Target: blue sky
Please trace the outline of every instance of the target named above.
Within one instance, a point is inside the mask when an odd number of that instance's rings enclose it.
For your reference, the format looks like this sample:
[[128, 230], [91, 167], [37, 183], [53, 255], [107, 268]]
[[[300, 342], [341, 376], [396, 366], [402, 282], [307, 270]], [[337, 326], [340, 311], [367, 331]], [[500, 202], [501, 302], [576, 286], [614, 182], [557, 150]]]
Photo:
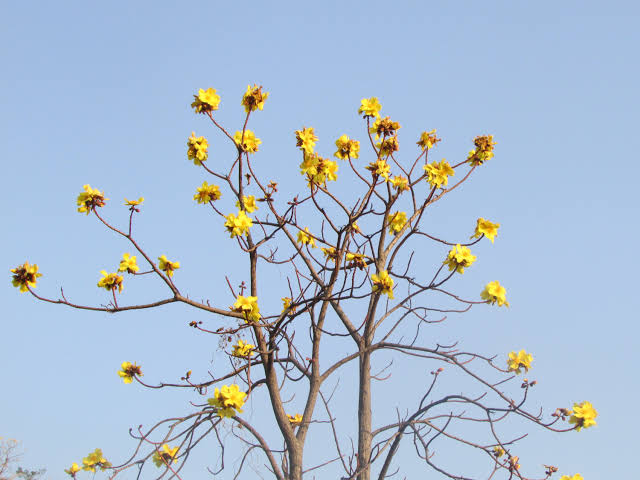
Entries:
[[[5, 2], [0, 22], [1, 84], [0, 155], [4, 167], [2, 262], [6, 271], [27, 260], [40, 266], [39, 293], [54, 297], [61, 286], [77, 302], [99, 304], [107, 299], [95, 286], [99, 273], [129, 248], [96, 222], [75, 212], [75, 197], [86, 182], [107, 192], [109, 217], [122, 224], [127, 214], [119, 199], [146, 197], [136, 230], [151, 253], [181, 260], [183, 287], [198, 297], [225, 289], [223, 275], [230, 272], [238, 282], [243, 279], [231, 243], [218, 221], [191, 200], [195, 187], [207, 178], [185, 158], [185, 141], [192, 130], [209, 137], [211, 161], [227, 161], [230, 147], [188, 106], [196, 89], [215, 86], [222, 97], [219, 119], [232, 130], [241, 128], [243, 113], [239, 103], [247, 84], [260, 83], [270, 94], [266, 107], [250, 124], [264, 143], [256, 159], [263, 174], [278, 179], [285, 195], [306, 188], [296, 169], [300, 158], [293, 142], [293, 130], [311, 124], [319, 135], [318, 149], [328, 154], [340, 133], [363, 137], [362, 122], [355, 113], [362, 97], [378, 96], [386, 113], [402, 124], [400, 143], [410, 149], [421, 131], [437, 128], [442, 141], [436, 154], [452, 161], [465, 155], [476, 135], [493, 132], [498, 143], [495, 155], [460, 192], [434, 210], [434, 229], [465, 236], [480, 215], [502, 223], [496, 243], [479, 246], [479, 265], [455, 285], [461, 291], [474, 293], [488, 280], [499, 279], [509, 289], [510, 310], [479, 308], [435, 331], [447, 340], [460, 339], [467, 349], [496, 354], [522, 347], [534, 353], [537, 385], [532, 403], [550, 409], [589, 399], [600, 412], [596, 429], [564, 435], [534, 434], [520, 456], [532, 469], [544, 461], [560, 465], [564, 474], [582, 473], [586, 480], [628, 475], [628, 460], [635, 453], [637, 421], [629, 411], [640, 393], [634, 366], [638, 339], [637, 259], [632, 242], [638, 235], [638, 200], [633, 193], [639, 172], [634, 146], [639, 106], [637, 4], [615, 1], [606, 9], [598, 2], [404, 2], [396, 7], [387, 2], [279, 2], [270, 6], [257, 2]], [[36, 302], [7, 283], [0, 295], [4, 307], [0, 362], [4, 383], [0, 404], [0, 436], [20, 438], [26, 450], [24, 465], [48, 468], [51, 479], [99, 445], [112, 457], [124, 458], [133, 444], [124, 440], [130, 427], [187, 411], [190, 395], [123, 385], [114, 372], [123, 360], [142, 362], [147, 380], [176, 379], [189, 369], [203, 373], [221, 358], [215, 342], [186, 328], [189, 321], [202, 319], [202, 314], [174, 306], [135, 314], [92, 314]], [[146, 278], [126, 289], [122, 300], [132, 304], [159, 297], [162, 285]], [[282, 297], [270, 280], [261, 296]]]

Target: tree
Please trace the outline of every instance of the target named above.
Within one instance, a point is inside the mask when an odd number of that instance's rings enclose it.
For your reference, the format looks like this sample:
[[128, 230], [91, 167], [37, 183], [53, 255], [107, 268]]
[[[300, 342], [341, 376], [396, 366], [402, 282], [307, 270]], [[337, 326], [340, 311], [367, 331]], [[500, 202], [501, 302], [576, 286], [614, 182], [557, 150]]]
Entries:
[[31, 480], [35, 480], [46, 472], [46, 469], [32, 470], [26, 470], [19, 466], [12, 474], [11, 471], [13, 467], [22, 457], [22, 453], [20, 450], [20, 443], [14, 439], [10, 439], [6, 440], [0, 437], [0, 480], [14, 480], [18, 479]]
[[[447, 284], [477, 261], [470, 248], [487, 237], [493, 244], [501, 225], [480, 217], [469, 240], [448, 241], [425, 229], [425, 211], [467, 181], [475, 170], [494, 157], [493, 135], [478, 135], [468, 156], [453, 165], [428, 158], [440, 140], [434, 130], [421, 133], [413, 161], [399, 160], [398, 123], [380, 115], [381, 106], [377, 98], [363, 99], [358, 112], [365, 120], [370, 163], [362, 162], [360, 142], [343, 135], [336, 140], [335, 161], [315, 153], [316, 135], [310, 126], [294, 131], [307, 192], [290, 199], [278, 199], [278, 183], [257, 174], [252, 161], [262, 142], [248, 126], [252, 113], [263, 109], [269, 94], [256, 85], [248, 86], [242, 100], [246, 115], [243, 127], [232, 135], [214, 115], [221, 101], [216, 89], [199, 90], [191, 104], [197, 114], [208, 116], [215, 128], [234, 145], [236, 153], [224, 167], [209, 166], [207, 138], [193, 134], [187, 140], [187, 157], [220, 185], [203, 182], [194, 195], [196, 203], [210, 206], [245, 261], [245, 275], [238, 287], [227, 277], [230, 307], [221, 299], [194, 301], [174, 279], [181, 263], [162, 255], [156, 259], [133, 233], [134, 220], [145, 199], [124, 200], [130, 212], [127, 226], [117, 227], [101, 213], [107, 201], [103, 192], [86, 184], [77, 199], [79, 213], [93, 214], [107, 229], [126, 240], [135, 254], [124, 253], [115, 272], [102, 271], [97, 286], [109, 291], [109, 304], [100, 307], [69, 302], [63, 291], [58, 299], [42, 296], [34, 291], [39, 274], [37, 266], [26, 262], [12, 270], [14, 286], [40, 300], [83, 310], [114, 313], [178, 303], [205, 311], [227, 323], [217, 329], [198, 321], [189, 325], [204, 334], [219, 336], [230, 361], [227, 369], [214, 372], [211, 379], [195, 380], [188, 371], [179, 383], [146, 384], [140, 365], [125, 361], [118, 373], [125, 383], [135, 382], [150, 388], [191, 388], [207, 399], [189, 415], [159, 422], [150, 428], [131, 433], [140, 443], [130, 458], [116, 466], [109, 462], [98, 448], [66, 471], [75, 478], [80, 470], [111, 472], [111, 478], [131, 468], [141, 469], [151, 461], [166, 475], [177, 478], [191, 451], [205, 438], [216, 438], [220, 454], [215, 475], [225, 469], [226, 442], [221, 439], [220, 430], [228, 427], [243, 450], [236, 474], [240, 474], [250, 453], [257, 449], [267, 461], [266, 471], [279, 480], [300, 480], [303, 474], [336, 465], [342, 478], [362, 480], [390, 478], [403, 467], [397, 457], [403, 442], [412, 442], [418, 457], [431, 469], [448, 478], [548, 478], [559, 469], [551, 465], [530, 475], [521, 469], [516, 447], [523, 435], [507, 437], [499, 432], [500, 425], [515, 418], [556, 433], [595, 426], [596, 409], [587, 401], [550, 412], [532, 412], [525, 408], [528, 393], [537, 383], [524, 378], [513, 391], [514, 378], [531, 368], [533, 356], [524, 350], [510, 352], [506, 360], [437, 343], [424, 332], [430, 324], [444, 322], [447, 314], [464, 313], [479, 304], [509, 307], [505, 288], [497, 281], [488, 282], [477, 299], [466, 299], [450, 290]], [[372, 358], [383, 355], [437, 365], [418, 398], [404, 400], [393, 421], [374, 421], [375, 392], [371, 383], [384, 379], [372, 370]], [[336, 377], [352, 363], [357, 363], [357, 398], [339, 403], [358, 405], [351, 444], [336, 425], [341, 413], [333, 407]], [[469, 473], [438, 464], [433, 457], [433, 442], [438, 438], [480, 453], [488, 467], [487, 475], [468, 477]], [[167, 297], [148, 304], [122, 305], [117, 302], [127, 276], [147, 275], [156, 275], [166, 285]], [[281, 310], [266, 311], [259, 287], [275, 268], [288, 270]], [[268, 397], [274, 428], [265, 430], [247, 421], [241, 414], [248, 395]], [[310, 431], [323, 431], [336, 454], [312, 466], [303, 460]], [[444, 366], [453, 368], [460, 376], [483, 390], [479, 393], [464, 393], [459, 383], [447, 394], [439, 393]], [[414, 266], [429, 242], [439, 250], [432, 273]], [[456, 432], [460, 424], [484, 427], [480, 440]], [[339, 357], [331, 344], [348, 339], [351, 352]], [[337, 189], [339, 161], [347, 170], [346, 189]], [[287, 411], [292, 394], [304, 398], [301, 411]], [[230, 213], [217, 206], [230, 196], [238, 209]]]

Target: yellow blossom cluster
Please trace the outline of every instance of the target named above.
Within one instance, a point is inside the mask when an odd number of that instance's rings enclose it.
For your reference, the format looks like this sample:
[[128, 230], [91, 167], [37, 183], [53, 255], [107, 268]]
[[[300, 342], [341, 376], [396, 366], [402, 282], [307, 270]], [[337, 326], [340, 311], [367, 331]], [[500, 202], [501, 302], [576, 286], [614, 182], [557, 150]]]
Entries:
[[520, 374], [523, 368], [527, 373], [531, 367], [531, 364], [533, 360], [533, 356], [529, 353], [527, 353], [524, 349], [517, 352], [513, 351], [509, 353], [507, 363], [508, 367], [508, 371], [516, 372], [516, 374]]
[[27, 291], [30, 288], [36, 288], [37, 279], [43, 275], [38, 272], [38, 267], [36, 264], [30, 265], [28, 261], [9, 271], [13, 274], [12, 285], [17, 288], [23, 293]]
[[506, 299], [506, 289], [500, 285], [499, 281], [492, 281], [487, 284], [484, 289], [481, 293], [481, 298], [488, 303], [492, 305], [497, 303], [499, 307], [505, 305], [508, 307], [509, 303]]
[[287, 414], [289, 421], [292, 426], [297, 426], [301, 424], [303, 419], [302, 415], [298, 413], [294, 415]]
[[[256, 202], [255, 196], [251, 195], [249, 196], [243, 196], [244, 210], [250, 213], [252, 213], [258, 209]], [[237, 208], [242, 209], [242, 207], [239, 200], [235, 203]]]
[[334, 154], [334, 156], [340, 159], [344, 160], [352, 158], [356, 160], [359, 156], [360, 146], [360, 141], [350, 139], [346, 134], [341, 136], [337, 139], [335, 143], [337, 150]]
[[307, 154], [313, 153], [316, 141], [319, 139], [314, 133], [313, 127], [303, 127], [302, 130], [295, 130], [296, 142], [296, 146], [302, 150]]
[[398, 234], [404, 227], [407, 222], [407, 216], [405, 212], [399, 211], [389, 215], [387, 219], [389, 228], [389, 234]]
[[253, 349], [255, 349], [255, 345], [246, 343], [241, 339], [239, 339], [236, 345], [233, 345], [232, 356], [242, 358], [250, 357], [252, 353]]
[[493, 455], [497, 458], [503, 457], [502, 456], [506, 453], [504, 449], [500, 446], [495, 446], [493, 449]]
[[464, 274], [464, 268], [471, 266], [475, 262], [477, 257], [473, 255], [468, 247], [456, 244], [449, 252], [447, 257], [443, 263], [447, 265], [450, 271], [455, 271], [460, 274]]
[[477, 223], [474, 234], [469, 238], [479, 238], [483, 235], [488, 238], [493, 244], [500, 224], [498, 223], [493, 223], [481, 217], [477, 219]]
[[124, 253], [119, 265], [118, 270], [120, 272], [126, 272], [130, 274], [134, 274], [139, 271], [139, 267], [137, 264], [137, 257], [133, 256], [128, 253]]
[[361, 105], [359, 108], [358, 113], [363, 115], [363, 117], [372, 117], [379, 118], [380, 116], [381, 105], [376, 97], [372, 97], [368, 99], [364, 98], [361, 101]]
[[99, 271], [104, 276], [98, 281], [97, 286], [105, 289], [108, 291], [115, 291], [116, 289], [121, 293], [123, 289], [123, 277], [115, 273], [109, 273], [104, 270]]
[[254, 132], [250, 130], [244, 130], [244, 136], [242, 131], [236, 131], [234, 135], [234, 140], [239, 149], [244, 152], [249, 153], [253, 153], [257, 152], [261, 143], [262, 143], [260, 139], [256, 137]]
[[225, 217], [226, 221], [224, 225], [232, 238], [236, 236], [240, 236], [247, 235], [251, 226], [253, 225], [252, 219], [246, 215], [245, 211], [239, 210], [238, 215], [230, 214]]
[[572, 476], [564, 475], [560, 477], [560, 480], [584, 480], [582, 475], [578, 474], [576, 474]]
[[321, 250], [323, 254], [327, 259], [332, 261], [335, 262], [337, 258], [337, 252], [335, 248], [336, 247], [322, 247]]
[[214, 110], [217, 110], [220, 102], [220, 96], [216, 93], [216, 89], [208, 88], [207, 90], [199, 89], [198, 94], [194, 96], [194, 102], [190, 105], [194, 109], [196, 113], [201, 113], [205, 114]]
[[143, 376], [141, 369], [141, 367], [134, 363], [128, 362], [123, 362], [121, 365], [121, 370], [116, 373], [123, 379], [124, 384], [131, 384], [135, 376]]
[[390, 117], [378, 118], [369, 129], [370, 134], [375, 134], [376, 141], [383, 137], [388, 137], [395, 136], [397, 129], [398, 131], [401, 127], [399, 123], [391, 120]]
[[219, 186], [213, 184], [209, 185], [205, 180], [200, 187], [197, 187], [197, 190], [193, 197], [193, 200], [200, 204], [205, 204], [210, 202], [215, 201], [220, 199], [222, 195]]
[[313, 184], [326, 184], [327, 181], [333, 181], [337, 180], [337, 174], [338, 166], [337, 162], [322, 157], [316, 153], [305, 153], [304, 156], [303, 161], [300, 165], [301, 174], [306, 175], [310, 185]]
[[348, 252], [346, 255], [346, 260], [348, 263], [348, 268], [357, 268], [362, 271], [366, 266], [366, 258], [364, 254], [358, 253], [354, 253]]
[[263, 110], [264, 105], [265, 101], [268, 97], [269, 93], [267, 92], [262, 92], [262, 86], [258, 86], [254, 84], [253, 87], [248, 84], [246, 92], [243, 96], [241, 103], [244, 107], [246, 113], [252, 112], [258, 109]]
[[372, 290], [375, 293], [386, 294], [391, 299], [393, 299], [393, 290], [394, 280], [391, 278], [386, 270], [384, 270], [370, 276], [373, 283]]
[[383, 159], [379, 159], [378, 161], [372, 162], [365, 168], [371, 172], [373, 177], [376, 178], [379, 176], [383, 177], [385, 180], [389, 180], [390, 171], [390, 167], [388, 163]]
[[207, 400], [210, 406], [217, 407], [217, 415], [222, 418], [231, 418], [237, 413], [243, 413], [242, 407], [245, 402], [246, 393], [239, 390], [239, 386], [235, 384], [229, 385], [231, 386], [225, 385], [220, 388], [215, 388], [214, 397]]
[[78, 212], [82, 213], [86, 213], [87, 215], [97, 207], [103, 207], [107, 199], [104, 197], [104, 193], [96, 189], [91, 188], [89, 184], [83, 186], [84, 191], [79, 194], [77, 198]]
[[188, 147], [187, 153], [188, 159], [193, 161], [195, 165], [199, 166], [208, 159], [208, 142], [205, 137], [201, 136], [199, 137], [195, 137], [195, 132], [192, 132], [191, 136], [188, 139], [187, 145]]
[[241, 295], [238, 295], [236, 301], [233, 306], [233, 309], [235, 312], [242, 313], [246, 321], [257, 322], [261, 318], [257, 301], [257, 297], [253, 296], [245, 297]]
[[[283, 312], [290, 308], [291, 307], [293, 303], [293, 299], [290, 297], [282, 297], [281, 299], [283, 303]], [[294, 306], [290, 311], [289, 313], [295, 313], [296, 311], [296, 307]]]
[[102, 450], [97, 448], [86, 457], [82, 461], [83, 465], [82, 470], [96, 472], [96, 468], [100, 468], [101, 471], [104, 471], [112, 466], [110, 462], [106, 460], [103, 455]]
[[400, 193], [406, 190], [409, 190], [409, 183], [407, 178], [402, 176], [394, 176], [391, 180], [392, 187], [398, 191]]
[[310, 233], [308, 227], [305, 227], [305, 229], [298, 232], [297, 238], [297, 242], [303, 245], [308, 245], [313, 248], [316, 248], [315, 239]]
[[448, 185], [448, 177], [453, 176], [455, 172], [448, 162], [444, 159], [439, 162], [435, 162], [422, 166], [427, 175], [427, 181], [432, 187], [439, 188]]
[[441, 139], [437, 138], [435, 129], [427, 132], [426, 131], [421, 133], [419, 140], [416, 144], [423, 149], [429, 149], [435, 146]]
[[176, 457], [179, 447], [172, 448], [167, 444], [163, 444], [160, 450], [156, 450], [153, 456], [153, 462], [157, 467], [168, 466], [172, 463], [176, 463], [177, 461]]
[[569, 419], [569, 423], [576, 425], [576, 431], [579, 431], [583, 428], [588, 428], [596, 425], [595, 417], [597, 417], [598, 413], [590, 402], [585, 401], [580, 403], [574, 403], [570, 418]]
[[180, 262], [173, 262], [168, 260], [165, 255], [161, 255], [163, 256], [158, 257], [159, 263], [158, 268], [166, 273], [169, 277], [173, 277], [174, 271], [180, 268]]
[[494, 157], [493, 149], [496, 142], [493, 142], [493, 135], [477, 136], [474, 140], [475, 149], [469, 152], [467, 160], [472, 166], [482, 165], [486, 161]]
[[375, 145], [378, 150], [381, 157], [386, 157], [393, 154], [394, 152], [399, 150], [399, 145], [398, 140], [396, 136], [391, 136], [393, 137], [385, 138], [380, 142]]

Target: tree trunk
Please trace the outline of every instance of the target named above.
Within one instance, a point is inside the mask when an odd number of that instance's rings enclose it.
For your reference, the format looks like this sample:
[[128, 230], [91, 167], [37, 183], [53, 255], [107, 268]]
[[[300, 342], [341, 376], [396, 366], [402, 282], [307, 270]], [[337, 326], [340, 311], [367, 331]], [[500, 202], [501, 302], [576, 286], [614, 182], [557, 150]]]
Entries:
[[371, 444], [372, 440], [371, 433], [371, 386], [370, 363], [370, 352], [367, 351], [359, 356], [359, 395], [358, 418], [358, 471], [357, 480], [370, 480], [370, 464]]

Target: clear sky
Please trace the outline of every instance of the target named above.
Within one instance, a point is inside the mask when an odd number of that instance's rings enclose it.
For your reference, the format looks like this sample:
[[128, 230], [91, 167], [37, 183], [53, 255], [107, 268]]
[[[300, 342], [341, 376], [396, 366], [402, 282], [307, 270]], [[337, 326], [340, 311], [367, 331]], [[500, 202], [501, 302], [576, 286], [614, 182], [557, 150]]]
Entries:
[[[62, 285], [70, 299], [94, 305], [108, 301], [95, 285], [101, 271], [129, 248], [91, 218], [76, 213], [75, 198], [85, 183], [101, 188], [112, 201], [107, 214], [122, 225], [127, 214], [121, 198], [147, 198], [136, 229], [151, 253], [181, 260], [180, 282], [198, 298], [224, 288], [223, 275], [239, 268], [228, 251], [236, 246], [223, 232], [220, 222], [191, 201], [195, 187], [207, 178], [186, 159], [185, 144], [190, 131], [209, 136], [211, 161], [228, 159], [228, 146], [189, 105], [196, 89], [214, 86], [223, 97], [219, 116], [231, 131], [242, 127], [241, 96], [249, 83], [261, 83], [270, 94], [267, 105], [251, 125], [264, 143], [255, 161], [288, 192], [304, 189], [292, 131], [312, 124], [327, 155], [339, 134], [364, 135], [356, 111], [362, 97], [378, 96], [386, 113], [402, 124], [400, 143], [411, 149], [420, 131], [436, 128], [443, 140], [436, 153], [453, 161], [466, 155], [474, 136], [492, 132], [498, 142], [495, 156], [436, 216], [443, 230], [466, 234], [480, 215], [502, 224], [495, 245], [483, 244], [480, 267], [458, 282], [461, 290], [476, 293], [486, 281], [497, 279], [507, 286], [511, 309], [477, 308], [438, 333], [490, 355], [524, 347], [535, 355], [535, 367], [529, 377], [539, 380], [532, 403], [550, 409], [589, 399], [599, 411], [598, 427], [580, 433], [535, 435], [521, 455], [523, 462], [560, 464], [563, 474], [583, 473], [585, 480], [630, 477], [638, 444], [636, 408], [640, 390], [634, 359], [639, 347], [637, 275], [638, 199], [634, 192], [640, 170], [634, 149], [640, 106], [638, 84], [639, 6], [634, 2], [536, 1], [482, 2], [215, 2], [211, 1], [3, 2], [0, 24], [1, 85], [0, 152], [3, 167], [1, 261], [8, 281], [0, 291], [2, 305], [0, 435], [20, 439], [26, 450], [24, 466], [48, 468], [51, 478], [63, 478], [62, 470], [99, 445], [113, 459], [123, 460], [134, 444], [126, 439], [128, 428], [187, 411], [192, 396], [122, 384], [115, 372], [124, 359], [143, 363], [147, 381], [176, 380], [189, 368], [202, 375], [219, 356], [215, 340], [195, 334], [186, 324], [204, 315], [176, 306], [135, 314], [93, 314], [41, 303], [11, 287], [9, 270], [28, 259], [44, 272], [36, 291], [54, 298]], [[123, 302], [136, 303], [160, 297], [161, 284], [142, 281], [125, 289]], [[282, 296], [272, 284], [261, 295]], [[251, 416], [263, 407], [250, 404]], [[189, 478], [204, 478], [197, 468]]]

